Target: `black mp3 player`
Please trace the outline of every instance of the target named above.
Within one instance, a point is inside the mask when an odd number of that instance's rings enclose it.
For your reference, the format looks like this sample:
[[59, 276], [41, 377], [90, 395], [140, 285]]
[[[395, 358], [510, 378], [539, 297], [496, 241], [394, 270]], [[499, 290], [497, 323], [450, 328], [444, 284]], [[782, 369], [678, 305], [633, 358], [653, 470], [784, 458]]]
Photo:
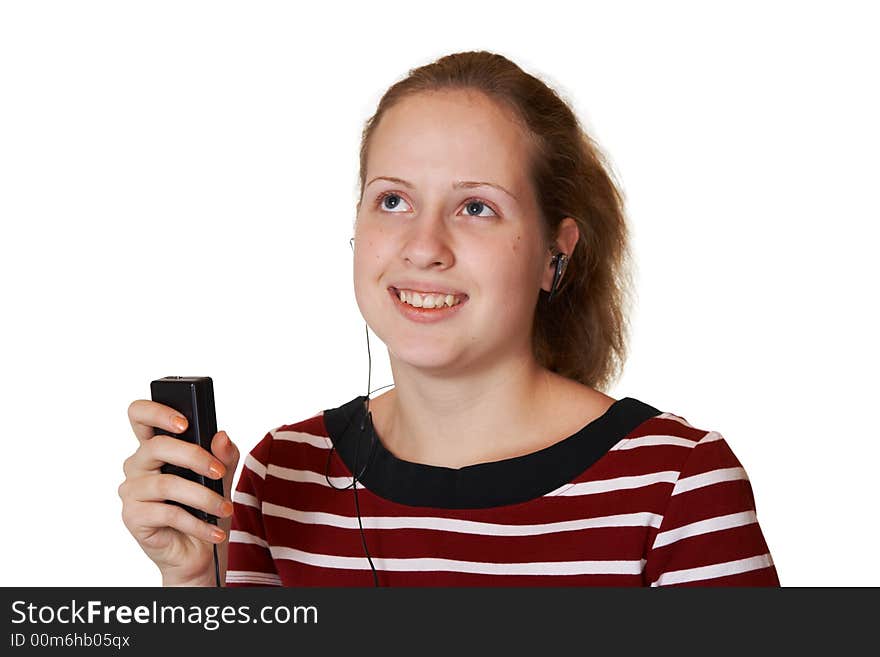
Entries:
[[[212, 440], [217, 431], [217, 426], [212, 379], [208, 377], [194, 377], [169, 376], [150, 382], [152, 400], [175, 409], [188, 420], [187, 428], [183, 433], [173, 434], [161, 428], [154, 428], [155, 434], [167, 435], [196, 444], [210, 453]], [[223, 479], [212, 479], [184, 467], [166, 463], [160, 467], [162, 473], [176, 475], [203, 485], [223, 496]], [[166, 500], [166, 503], [174, 504], [181, 507], [201, 520], [217, 525], [217, 517], [206, 512], [175, 501]]]

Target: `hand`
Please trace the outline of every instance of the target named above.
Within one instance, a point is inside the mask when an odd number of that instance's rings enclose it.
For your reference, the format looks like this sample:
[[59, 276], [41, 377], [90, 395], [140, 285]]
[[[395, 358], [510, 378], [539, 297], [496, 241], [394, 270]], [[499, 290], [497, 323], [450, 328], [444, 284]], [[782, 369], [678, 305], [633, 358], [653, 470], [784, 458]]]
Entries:
[[[158, 427], [173, 433], [180, 433], [186, 429], [186, 420], [174, 409], [151, 400], [136, 400], [127, 408], [130, 424], [139, 442], [138, 448], [123, 464], [125, 479], [117, 490], [123, 503], [122, 516], [124, 524], [147, 555], [159, 568], [163, 578], [163, 585], [214, 586], [213, 544], [217, 544], [221, 571], [221, 583], [225, 578], [225, 568], [232, 511], [231, 497], [224, 498], [205, 486], [172, 474], [163, 474], [160, 469], [163, 464], [168, 463], [184, 467], [213, 479], [223, 477], [224, 489], [231, 495], [233, 478], [240, 456], [239, 450], [224, 431], [218, 431], [212, 439], [210, 452], [194, 444], [168, 436], [155, 434], [154, 428]], [[219, 517], [217, 526], [199, 519], [177, 505], [167, 504], [163, 500], [173, 500]], [[173, 418], [182, 418], [184, 422], [182, 429], [174, 425]]]

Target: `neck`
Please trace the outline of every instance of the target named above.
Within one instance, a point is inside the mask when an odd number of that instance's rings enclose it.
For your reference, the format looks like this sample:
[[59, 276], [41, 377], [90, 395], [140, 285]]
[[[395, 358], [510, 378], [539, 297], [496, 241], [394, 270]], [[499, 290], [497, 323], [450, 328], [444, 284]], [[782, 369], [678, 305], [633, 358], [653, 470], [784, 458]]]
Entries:
[[552, 396], [551, 385], [558, 377], [542, 367], [532, 358], [520, 358], [493, 364], [492, 368], [463, 377], [443, 378], [431, 377], [392, 358], [391, 365], [396, 388], [371, 401], [376, 429], [388, 449], [400, 458], [414, 462], [453, 468], [510, 457], [529, 451], [529, 447], [517, 441], [517, 436], [534, 436], [538, 427], [539, 409], [547, 410]]

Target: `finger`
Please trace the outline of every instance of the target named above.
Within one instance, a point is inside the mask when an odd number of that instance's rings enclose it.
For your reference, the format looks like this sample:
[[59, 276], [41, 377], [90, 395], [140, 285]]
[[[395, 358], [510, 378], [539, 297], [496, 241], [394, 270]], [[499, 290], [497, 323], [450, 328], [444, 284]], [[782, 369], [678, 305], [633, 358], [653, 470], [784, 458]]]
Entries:
[[[174, 505], [158, 502], [132, 502], [123, 513], [123, 521], [125, 525], [138, 541], [145, 541], [159, 529], [170, 527], [190, 536], [212, 543], [222, 543], [226, 538], [226, 532], [210, 523], [201, 520], [181, 508]], [[216, 534], [217, 530], [222, 531], [222, 536]]]
[[234, 472], [237, 467], [240, 454], [238, 448], [231, 440], [225, 431], [218, 431], [212, 440], [211, 447], [212, 453], [226, 466], [227, 472]]
[[161, 466], [167, 463], [183, 467], [212, 479], [221, 479], [226, 473], [226, 466], [219, 460], [206, 450], [192, 443], [169, 436], [159, 434], [140, 446], [137, 451], [124, 462], [123, 469], [127, 477], [136, 477], [144, 474], [160, 472]]
[[225, 431], [219, 431], [214, 437], [212, 441], [211, 448], [212, 453], [225, 465], [226, 471], [223, 480], [223, 490], [225, 495], [231, 500], [233, 485], [233, 479], [239, 459], [239, 451], [237, 447], [231, 440]]
[[[152, 438], [155, 434], [154, 428], [161, 428], [175, 434], [185, 431], [187, 424], [186, 418], [172, 408], [154, 401], [141, 399], [133, 401], [128, 408], [128, 417], [132, 428], [138, 440], [142, 443]], [[181, 418], [184, 423], [182, 428], [175, 425], [174, 418]]]
[[162, 502], [169, 500], [185, 504], [221, 518], [230, 516], [232, 512], [232, 504], [220, 495], [203, 485], [173, 474], [160, 474], [133, 479], [129, 486], [128, 493], [136, 502]]

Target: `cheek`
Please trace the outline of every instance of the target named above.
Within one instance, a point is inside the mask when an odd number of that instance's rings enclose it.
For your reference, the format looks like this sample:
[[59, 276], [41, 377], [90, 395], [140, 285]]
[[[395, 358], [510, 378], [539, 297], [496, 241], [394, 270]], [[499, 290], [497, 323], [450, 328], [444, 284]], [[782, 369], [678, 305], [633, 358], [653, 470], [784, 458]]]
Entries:
[[493, 295], [502, 301], [498, 310], [508, 316], [532, 312], [540, 282], [535, 262], [526, 252], [521, 242], [516, 242], [505, 251], [492, 258], [485, 260], [494, 265], [481, 267], [487, 277], [487, 284], [491, 287]]
[[536, 240], [536, 236], [523, 235], [518, 233], [509, 241], [509, 251], [505, 254], [498, 254], [507, 256], [508, 265], [506, 269], [511, 283], [517, 282], [529, 287], [534, 281], [535, 276], [539, 274], [540, 262], [540, 256], [531, 246]]
[[374, 259], [371, 253], [362, 253], [355, 256], [353, 268], [354, 290], [359, 302], [363, 300], [363, 295], [367, 294], [371, 287], [376, 287], [374, 282], [376, 278], [375, 271]]
[[387, 255], [393, 235], [379, 222], [364, 220], [359, 224], [355, 233], [355, 246], [354, 250], [355, 262], [359, 260], [363, 263], [376, 263]]
[[376, 236], [363, 232], [356, 236], [356, 244], [353, 256], [353, 279], [355, 293], [359, 303], [372, 298], [381, 291], [379, 281], [385, 273], [389, 255], [386, 243]]

